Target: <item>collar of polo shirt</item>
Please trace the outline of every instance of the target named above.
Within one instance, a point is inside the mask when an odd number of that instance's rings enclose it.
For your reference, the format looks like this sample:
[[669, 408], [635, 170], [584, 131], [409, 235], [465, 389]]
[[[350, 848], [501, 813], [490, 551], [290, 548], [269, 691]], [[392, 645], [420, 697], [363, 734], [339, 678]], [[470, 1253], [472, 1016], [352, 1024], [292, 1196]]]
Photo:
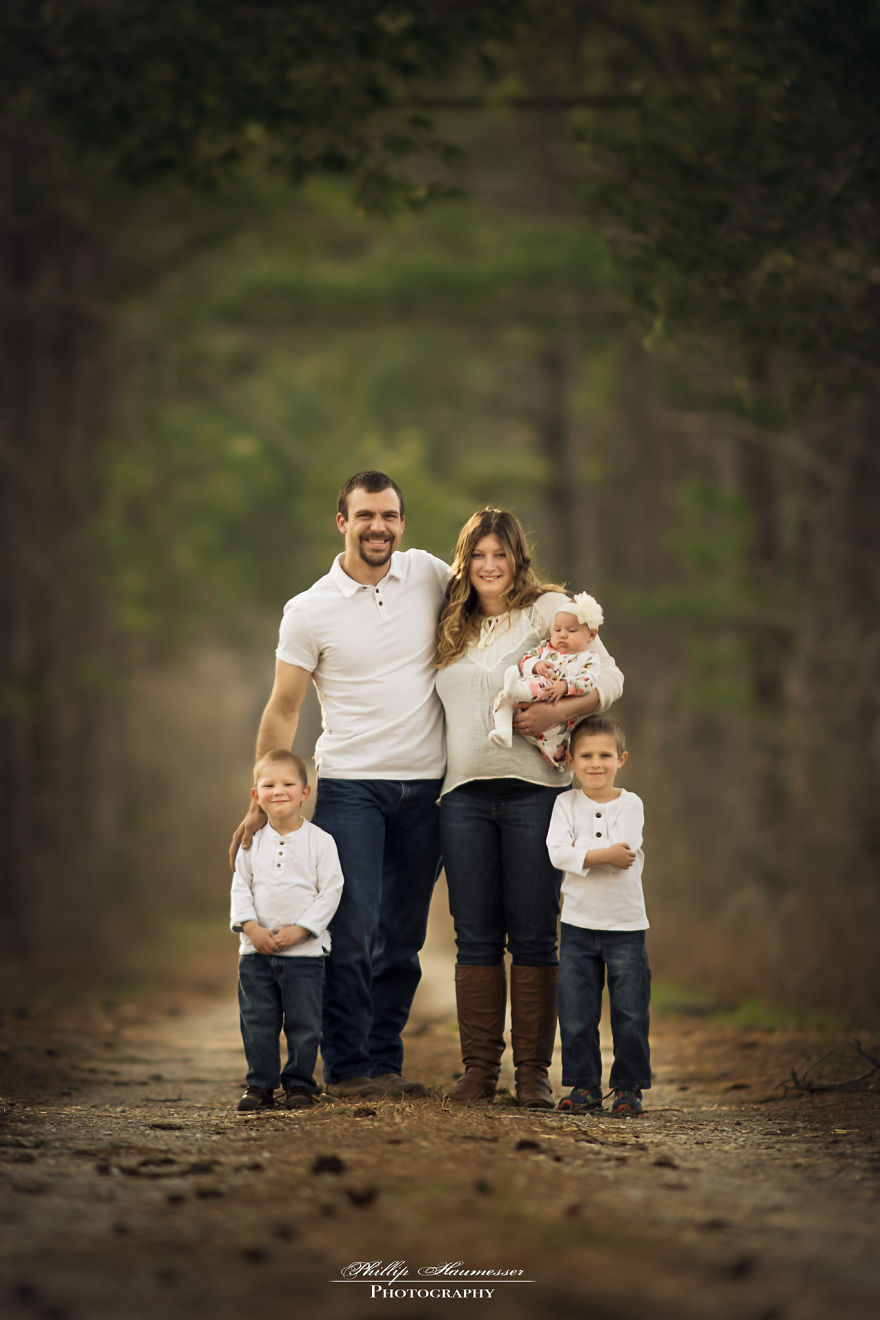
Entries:
[[403, 580], [405, 576], [406, 560], [400, 551], [394, 551], [391, 558], [388, 571], [378, 584], [366, 584], [357, 582], [348, 575], [342, 567], [342, 554], [338, 555], [333, 562], [330, 572], [330, 576], [343, 595], [350, 596], [364, 589], [375, 591], [386, 579]]

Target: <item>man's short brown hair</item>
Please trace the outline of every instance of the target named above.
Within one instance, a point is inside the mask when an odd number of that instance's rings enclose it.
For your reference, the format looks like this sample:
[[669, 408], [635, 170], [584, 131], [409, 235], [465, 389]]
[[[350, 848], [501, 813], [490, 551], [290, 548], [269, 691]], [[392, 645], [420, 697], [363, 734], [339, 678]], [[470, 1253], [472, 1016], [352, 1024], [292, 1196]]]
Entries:
[[399, 501], [401, 519], [405, 516], [404, 500], [401, 490], [395, 481], [386, 474], [375, 470], [367, 470], [358, 473], [348, 479], [340, 489], [338, 499], [338, 512], [343, 518], [348, 519], [348, 499], [353, 489], [360, 488], [372, 494], [388, 489], [393, 489], [397, 494]]

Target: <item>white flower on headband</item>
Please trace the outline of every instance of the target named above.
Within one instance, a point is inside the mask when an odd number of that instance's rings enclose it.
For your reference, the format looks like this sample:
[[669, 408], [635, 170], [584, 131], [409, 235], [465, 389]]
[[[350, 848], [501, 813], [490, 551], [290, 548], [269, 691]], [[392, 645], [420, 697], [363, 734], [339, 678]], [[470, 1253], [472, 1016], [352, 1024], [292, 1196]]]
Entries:
[[572, 597], [573, 611], [579, 622], [586, 625], [591, 630], [598, 629], [603, 622], [604, 616], [602, 608], [594, 597], [585, 592], [581, 592]]

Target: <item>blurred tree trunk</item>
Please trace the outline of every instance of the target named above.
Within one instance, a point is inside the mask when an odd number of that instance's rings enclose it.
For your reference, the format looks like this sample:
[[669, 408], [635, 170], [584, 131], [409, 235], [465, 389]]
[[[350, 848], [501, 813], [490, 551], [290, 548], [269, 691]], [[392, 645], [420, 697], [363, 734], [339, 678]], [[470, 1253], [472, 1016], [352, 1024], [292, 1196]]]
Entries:
[[7, 130], [3, 141], [0, 222], [0, 428], [3, 437], [2, 574], [3, 669], [2, 772], [7, 916], [3, 923], [5, 941], [19, 954], [96, 943], [95, 917], [101, 913], [117, 863], [121, 741], [113, 697], [121, 678], [112, 668], [115, 645], [97, 532], [103, 508], [102, 444], [111, 389], [101, 308], [109, 280], [103, 249], [76, 216], [76, 200], [47, 165], [47, 143]]
[[579, 518], [579, 497], [577, 467], [573, 451], [569, 395], [569, 365], [564, 348], [556, 337], [551, 337], [543, 346], [539, 354], [537, 365], [541, 391], [541, 400], [537, 418], [538, 439], [547, 467], [547, 477], [544, 497], [545, 511], [541, 558], [542, 566], [552, 580], [569, 582], [574, 590], [580, 590], [585, 570], [586, 553], [583, 518]]
[[[786, 879], [770, 844], [773, 839], [786, 836], [790, 827], [790, 782], [783, 739], [787, 677], [794, 640], [790, 617], [791, 564], [783, 540], [783, 513], [787, 476], [781, 471], [777, 451], [759, 425], [737, 447], [739, 489], [746, 509], [745, 569], [747, 596], [743, 633], [747, 651], [752, 720], [757, 733], [751, 780], [755, 829], [747, 861], [752, 877], [766, 889], [783, 890]], [[751, 365], [751, 397], [758, 414], [772, 389], [766, 359], [756, 356]]]

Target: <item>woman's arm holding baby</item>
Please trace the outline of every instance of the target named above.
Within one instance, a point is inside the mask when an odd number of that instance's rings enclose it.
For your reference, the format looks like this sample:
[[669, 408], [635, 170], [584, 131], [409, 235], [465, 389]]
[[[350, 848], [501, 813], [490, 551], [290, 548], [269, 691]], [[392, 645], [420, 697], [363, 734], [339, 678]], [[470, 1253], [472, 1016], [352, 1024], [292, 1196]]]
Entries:
[[519, 707], [514, 716], [513, 727], [517, 732], [534, 736], [539, 735], [555, 724], [582, 717], [595, 711], [599, 705], [599, 692], [595, 689], [585, 695], [577, 697], [564, 697], [553, 705], [546, 702], [535, 702], [529, 705]]

